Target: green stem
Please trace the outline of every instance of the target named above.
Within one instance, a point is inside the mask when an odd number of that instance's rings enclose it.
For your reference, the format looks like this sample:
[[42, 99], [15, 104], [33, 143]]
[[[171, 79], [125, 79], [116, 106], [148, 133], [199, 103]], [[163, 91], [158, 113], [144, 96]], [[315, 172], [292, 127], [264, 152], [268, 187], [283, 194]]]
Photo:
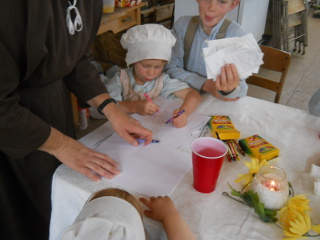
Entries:
[[251, 181], [245, 185], [244, 186], [241, 190], [241, 194], [243, 194], [244, 189], [251, 183]]
[[230, 196], [227, 192], [223, 192], [222, 195], [226, 196], [238, 202], [248, 206], [249, 205], [245, 202], [243, 201], [241, 201], [235, 198]]

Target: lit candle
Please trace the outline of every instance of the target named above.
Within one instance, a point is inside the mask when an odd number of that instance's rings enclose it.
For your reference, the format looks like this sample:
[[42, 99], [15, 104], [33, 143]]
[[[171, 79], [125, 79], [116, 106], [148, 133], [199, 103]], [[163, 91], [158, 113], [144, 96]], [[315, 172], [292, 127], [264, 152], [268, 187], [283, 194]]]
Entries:
[[277, 209], [281, 209], [285, 204], [289, 196], [289, 188], [285, 172], [280, 168], [273, 166], [263, 166], [260, 170], [256, 175], [253, 180], [251, 184], [251, 189], [259, 195], [260, 202], [264, 203], [265, 208], [276, 210]]

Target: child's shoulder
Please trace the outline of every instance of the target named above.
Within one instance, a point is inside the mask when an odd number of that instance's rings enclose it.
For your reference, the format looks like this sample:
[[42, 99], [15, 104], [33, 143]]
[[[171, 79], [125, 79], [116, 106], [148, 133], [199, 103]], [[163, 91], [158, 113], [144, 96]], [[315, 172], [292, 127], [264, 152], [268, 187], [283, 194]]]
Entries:
[[229, 26], [226, 34], [226, 38], [231, 37], [241, 37], [247, 34], [247, 32], [243, 29], [241, 25], [234, 21], [231, 21], [230, 25]]
[[175, 22], [174, 27], [177, 29], [185, 30], [187, 29], [189, 24], [191, 20], [194, 16], [182, 16]]

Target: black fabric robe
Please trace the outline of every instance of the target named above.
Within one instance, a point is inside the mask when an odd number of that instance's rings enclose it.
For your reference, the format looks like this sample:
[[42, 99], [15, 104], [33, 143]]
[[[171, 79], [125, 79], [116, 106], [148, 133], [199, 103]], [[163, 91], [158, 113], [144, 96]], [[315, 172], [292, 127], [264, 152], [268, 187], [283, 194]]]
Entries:
[[51, 182], [53, 173], [60, 163], [57, 159], [47, 153], [35, 150], [45, 142], [49, 135], [51, 126], [69, 136], [74, 137], [73, 117], [69, 91], [73, 92], [78, 98], [83, 103], [106, 91], [95, 68], [90, 62], [90, 47], [96, 35], [100, 23], [102, 11], [102, 0], [77, 0], [77, 5], [83, 21], [83, 30], [72, 35], [68, 33], [66, 21], [67, 0], [0, 0], [0, 146], [0, 239], [48, 239], [49, 224], [51, 209]]

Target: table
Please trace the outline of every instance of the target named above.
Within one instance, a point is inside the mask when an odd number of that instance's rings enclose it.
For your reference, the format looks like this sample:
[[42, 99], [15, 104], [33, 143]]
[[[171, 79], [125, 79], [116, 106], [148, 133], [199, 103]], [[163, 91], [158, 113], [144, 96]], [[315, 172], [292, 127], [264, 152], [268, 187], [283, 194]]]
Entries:
[[[245, 97], [235, 102], [225, 102], [214, 98], [208, 95], [204, 95], [202, 104], [198, 108], [199, 112], [209, 115], [228, 115], [236, 127], [241, 133], [241, 139], [257, 133], [280, 149], [280, 159], [275, 163], [286, 171], [288, 179], [292, 184], [296, 194], [309, 194], [310, 206], [313, 210], [310, 214], [313, 225], [320, 223], [320, 197], [313, 195], [313, 183], [308, 180], [307, 175], [310, 171], [312, 164], [320, 165], [320, 118], [311, 115], [304, 111], [250, 97]], [[224, 162], [216, 190], [209, 194], [203, 194], [196, 191], [192, 185], [193, 178], [191, 169], [185, 176], [174, 191], [171, 197], [182, 216], [186, 221], [198, 239], [232, 240], [251, 239], [267, 240], [271, 239], [275, 240], [284, 238], [283, 231], [272, 224], [262, 223], [252, 209], [222, 195], [222, 192], [230, 192], [227, 182], [240, 191], [239, 186], [234, 182], [238, 174], [248, 173], [243, 161], [251, 161], [247, 156], [236, 162]], [[106, 181], [96, 183], [63, 165], [56, 170], [53, 178], [52, 195], [53, 210], [51, 220], [50, 239], [59, 239], [65, 228], [72, 223], [91, 193], [104, 188], [112, 186]], [[145, 217], [145, 226], [152, 239], [166, 239], [162, 225]], [[133, 193], [136, 197], [141, 195]], [[63, 193], [63, 198], [59, 197]]]

